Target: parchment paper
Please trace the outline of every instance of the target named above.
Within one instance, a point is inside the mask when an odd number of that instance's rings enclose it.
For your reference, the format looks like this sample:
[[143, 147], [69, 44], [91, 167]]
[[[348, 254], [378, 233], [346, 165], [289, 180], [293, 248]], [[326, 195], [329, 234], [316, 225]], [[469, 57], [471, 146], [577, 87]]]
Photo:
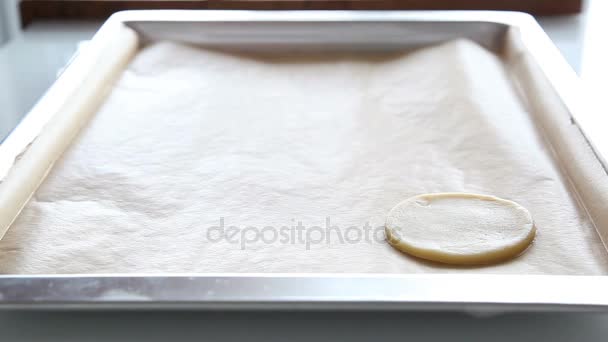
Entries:
[[[447, 272], [533, 274], [607, 274], [608, 257], [586, 213], [577, 202], [532, 121], [516, 95], [498, 58], [469, 41], [457, 41], [407, 54], [365, 55], [326, 54], [320, 55], [245, 55], [206, 50], [166, 42], [156, 43], [142, 50], [123, 74], [106, 103], [63, 156], [0, 243], [0, 273], [257, 272], [319, 272], [390, 273]], [[422, 261], [397, 252], [380, 237], [386, 213], [401, 200], [420, 193], [462, 191], [489, 194], [513, 200], [528, 208], [535, 220], [539, 235], [527, 252], [512, 261], [492, 266], [457, 268]]]

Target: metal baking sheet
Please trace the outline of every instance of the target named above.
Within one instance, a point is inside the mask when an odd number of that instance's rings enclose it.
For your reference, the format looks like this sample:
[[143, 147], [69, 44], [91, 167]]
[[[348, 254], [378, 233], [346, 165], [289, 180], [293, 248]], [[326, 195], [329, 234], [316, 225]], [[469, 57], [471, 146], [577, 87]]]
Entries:
[[[0, 280], [1, 305], [19, 307], [33, 305], [100, 308], [105, 307], [295, 308], [340, 309], [344, 308], [397, 309], [517, 310], [536, 309], [602, 309], [608, 304], [600, 289], [606, 285], [606, 277], [559, 276], [401, 275], [218, 274], [173, 275], [137, 275], [3, 276]], [[574, 126], [578, 135], [571, 133], [557, 139], [547, 137], [563, 157], [568, 157], [568, 144], [582, 144], [589, 149], [596, 164], [578, 170], [577, 165], [589, 165], [590, 161], [582, 159], [565, 172], [579, 176], [570, 178], [591, 216], [598, 217], [601, 208], [593, 205], [605, 193], [587, 190], [585, 172], [595, 172], [590, 179], [606, 176], [598, 171], [600, 148], [591, 149], [574, 120], [578, 96], [571, 87], [577, 79], [530, 16], [514, 13], [478, 12], [309, 12], [305, 13], [144, 11], [122, 13], [110, 19], [92, 41], [91, 49], [102, 49], [101, 41], [108, 38], [115, 27], [126, 25], [136, 30], [141, 41], [169, 40], [228, 49], [313, 49], [389, 51], [421, 47], [458, 38], [468, 38], [498, 53], [513, 54], [507, 58], [522, 60], [514, 74], [515, 80], [526, 91], [532, 92], [550, 87], [558, 97], [558, 101], [530, 101], [530, 106], [553, 115], [567, 111], [568, 124]], [[44, 98], [15, 133], [3, 145], [3, 157], [10, 161], [10, 151], [19, 152], [37, 135], [48, 115], [43, 117]], [[87, 73], [86, 56], [79, 56], [68, 69]], [[562, 128], [558, 121], [554, 127], [542, 127], [547, 135], [558, 134]], [[51, 90], [57, 92], [66, 81], [64, 76]], [[582, 290], [575, 293], [564, 291], [574, 286]], [[450, 289], [444, 288], [446, 277], [450, 279]], [[550, 285], [555, 282], [566, 285], [562, 288]], [[55, 93], [55, 102], [62, 99]]]

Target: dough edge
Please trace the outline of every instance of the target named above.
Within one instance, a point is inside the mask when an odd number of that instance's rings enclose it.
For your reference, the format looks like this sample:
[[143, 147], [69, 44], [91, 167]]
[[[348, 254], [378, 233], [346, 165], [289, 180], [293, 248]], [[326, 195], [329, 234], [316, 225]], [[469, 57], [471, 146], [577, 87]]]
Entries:
[[[442, 193], [426, 193], [410, 197], [398, 203], [389, 211], [385, 225], [386, 240], [394, 247], [403, 253], [433, 262], [454, 265], [463, 265], [468, 266], [493, 264], [512, 259], [520, 255], [530, 247], [536, 236], [537, 231], [536, 226], [528, 210], [516, 202], [490, 195], [470, 193], [446, 192]], [[422, 248], [408, 243], [398, 238], [392, 234], [393, 229], [389, 228], [389, 222], [392, 212], [403, 204], [418, 199], [429, 199], [444, 198], [453, 198], [476, 199], [490, 201], [495, 201], [507, 204], [525, 213], [532, 225], [524, 239], [499, 249], [478, 253], [467, 254], [453, 253], [432, 249]]]

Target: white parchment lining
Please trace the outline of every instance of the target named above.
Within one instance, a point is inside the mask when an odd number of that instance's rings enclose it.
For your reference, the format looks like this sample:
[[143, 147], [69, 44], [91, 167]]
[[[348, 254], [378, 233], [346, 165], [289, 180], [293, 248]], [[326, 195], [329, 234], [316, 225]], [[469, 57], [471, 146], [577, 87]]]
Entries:
[[[586, 141], [529, 57], [512, 42], [512, 52], [505, 55], [508, 74], [499, 58], [469, 41], [456, 41], [410, 53], [349, 55], [345, 54], [231, 54], [165, 42], [154, 43], [141, 51], [122, 74], [105, 103], [60, 159], [0, 242], [0, 273], [256, 272], [441, 273], [450, 272], [530, 274], [605, 274], [608, 270], [608, 257], [597, 231], [605, 235], [607, 177]], [[396, 251], [375, 235], [391, 207], [407, 197], [427, 192], [474, 192], [494, 195], [516, 201], [530, 210], [538, 228], [537, 239], [525, 254], [509, 262], [485, 267], [457, 268], [421, 261]], [[510, 79], [511, 75], [527, 101], [523, 104]]]

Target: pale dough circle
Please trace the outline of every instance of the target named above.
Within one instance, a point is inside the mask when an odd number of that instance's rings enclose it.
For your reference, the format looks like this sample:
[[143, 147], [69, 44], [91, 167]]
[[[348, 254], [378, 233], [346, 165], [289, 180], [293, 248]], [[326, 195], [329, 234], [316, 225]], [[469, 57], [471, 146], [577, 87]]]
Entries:
[[388, 214], [385, 228], [388, 241], [399, 250], [424, 259], [445, 263], [466, 265], [487, 264], [507, 259], [516, 256], [525, 250], [534, 239], [536, 231], [532, 218], [528, 210], [515, 202], [492, 196], [463, 193], [435, 193], [415, 196], [407, 199], [395, 206]]

